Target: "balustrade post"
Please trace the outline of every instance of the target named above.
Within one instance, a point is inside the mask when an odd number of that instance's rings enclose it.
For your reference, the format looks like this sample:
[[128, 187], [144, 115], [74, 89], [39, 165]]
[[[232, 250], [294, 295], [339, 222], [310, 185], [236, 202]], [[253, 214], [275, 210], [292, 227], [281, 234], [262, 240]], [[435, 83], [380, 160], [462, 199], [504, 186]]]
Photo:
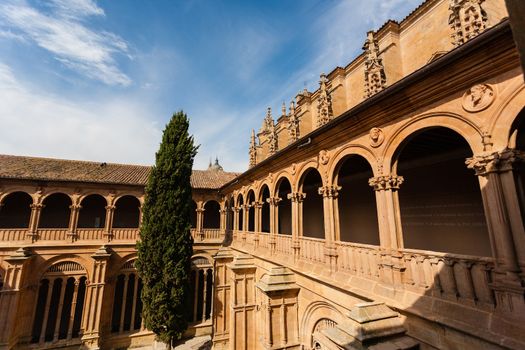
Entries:
[[68, 231], [70, 231], [66, 234], [70, 237], [72, 242], [73, 242], [78, 238], [77, 235], [77, 229], [80, 210], [82, 209], [82, 206], [78, 204], [73, 204], [69, 206], [70, 210], [69, 228]]
[[104, 234], [107, 238], [108, 242], [112, 240], [113, 236], [113, 226], [114, 212], [116, 208], [117, 207], [113, 205], [109, 205], [105, 207], [106, 211], [105, 226], [105, 230]]
[[303, 224], [303, 220], [302, 216], [303, 212], [303, 202], [306, 197], [306, 194], [301, 192], [293, 192], [286, 195], [291, 202], [292, 212], [292, 246], [294, 257], [294, 261], [298, 261], [300, 253], [300, 248], [299, 237], [302, 236], [303, 230], [302, 226]]
[[325, 186], [319, 188], [318, 191], [319, 195], [322, 195], [323, 199], [324, 232], [325, 240], [324, 252], [325, 258], [329, 265], [331, 274], [337, 272], [337, 250], [335, 244], [337, 229], [339, 225], [338, 204], [338, 191], [342, 188], [339, 186]]
[[525, 161], [525, 152], [511, 149], [504, 150], [474, 156], [466, 160], [468, 168], [474, 169], [479, 181], [487, 225], [491, 243], [493, 255], [496, 264], [494, 281], [491, 286], [495, 293], [497, 302], [497, 311], [505, 313], [520, 319], [525, 319], [525, 307], [524, 298], [525, 292], [523, 276], [524, 266], [520, 266], [520, 261], [525, 262], [525, 231], [520, 208], [522, 204], [519, 199], [514, 171], [517, 165], [522, 165]]
[[20, 294], [20, 290], [25, 277], [28, 263], [32, 255], [30, 251], [24, 248], [20, 248], [13, 254], [4, 260], [8, 263], [3, 280], [3, 285], [0, 291], [0, 348], [5, 348], [10, 349], [14, 348], [18, 340], [14, 338], [16, 322], [17, 324]]
[[269, 205], [270, 211], [270, 228], [269, 241], [270, 253], [273, 255], [276, 251], [276, 236], [278, 233], [279, 207], [279, 203], [282, 199], [278, 197], [271, 197], [266, 199]]
[[403, 279], [402, 275], [405, 270], [403, 262], [403, 257], [398, 250], [403, 248], [403, 242], [400, 215], [398, 191], [404, 180], [403, 177], [395, 175], [388, 175], [375, 177], [369, 179], [369, 185], [374, 189], [376, 196], [376, 200], [380, 241], [381, 259], [382, 281], [393, 286], [402, 286]]

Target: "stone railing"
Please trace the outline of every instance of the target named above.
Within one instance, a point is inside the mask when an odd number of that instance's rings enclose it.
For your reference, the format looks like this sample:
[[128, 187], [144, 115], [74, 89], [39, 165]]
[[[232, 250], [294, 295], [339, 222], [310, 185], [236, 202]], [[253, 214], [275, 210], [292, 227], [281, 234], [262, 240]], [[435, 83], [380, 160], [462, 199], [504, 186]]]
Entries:
[[302, 236], [304, 237], [299, 237], [300, 258], [309, 261], [319, 263], [324, 263], [325, 261], [324, 246], [325, 248], [325, 240], [323, 239], [306, 237]]
[[219, 229], [205, 228], [200, 231], [194, 228], [193, 227], [190, 231], [192, 236], [194, 240], [194, 242], [211, 241], [222, 241], [224, 238], [225, 233], [223, 230]]
[[276, 252], [281, 254], [288, 255], [293, 255], [292, 237], [291, 235], [287, 235], [277, 234], [276, 237]]
[[78, 228], [77, 231], [77, 239], [80, 240], [101, 240], [105, 239], [104, 234], [104, 229], [102, 228]]
[[380, 254], [379, 246], [337, 241], [339, 242], [335, 242], [338, 258], [337, 263], [338, 269], [349, 272], [353, 274], [370, 278], [375, 279], [379, 278]]
[[139, 229], [135, 228], [113, 228], [112, 231], [113, 240], [130, 240], [135, 241], [139, 238], [138, 233], [139, 233]]
[[265, 232], [259, 232], [258, 235], [259, 242], [258, 243], [258, 247], [260, 248], [269, 249], [269, 246], [270, 234]]
[[468, 305], [492, 308], [495, 304], [494, 295], [489, 286], [494, 270], [494, 262], [492, 258], [440, 253], [407, 249], [401, 251], [405, 267], [404, 282], [407, 289], [448, 300], [457, 301]]
[[26, 237], [27, 233], [27, 229], [0, 229], [0, 242], [2, 242], [23, 241]]
[[65, 228], [43, 228], [37, 230], [37, 240], [46, 241], [65, 241], [70, 240], [67, 234], [69, 229]]

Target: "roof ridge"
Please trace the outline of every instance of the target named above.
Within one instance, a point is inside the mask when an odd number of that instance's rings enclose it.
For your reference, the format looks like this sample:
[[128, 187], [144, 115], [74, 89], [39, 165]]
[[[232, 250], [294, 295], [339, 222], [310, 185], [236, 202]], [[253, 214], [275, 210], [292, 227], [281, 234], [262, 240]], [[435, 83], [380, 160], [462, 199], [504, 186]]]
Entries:
[[82, 160], [72, 159], [60, 158], [48, 157], [30, 156], [14, 155], [4, 154], [0, 154], [0, 157], [5, 157], [25, 159], [37, 159], [42, 160], [61, 161], [71, 163], [79, 163], [97, 165], [104, 164], [108, 165], [125, 166], [130, 166], [139, 167], [150, 168], [153, 166], [151, 165], [134, 164], [128, 163], [122, 163], [104, 162], [98, 161]]

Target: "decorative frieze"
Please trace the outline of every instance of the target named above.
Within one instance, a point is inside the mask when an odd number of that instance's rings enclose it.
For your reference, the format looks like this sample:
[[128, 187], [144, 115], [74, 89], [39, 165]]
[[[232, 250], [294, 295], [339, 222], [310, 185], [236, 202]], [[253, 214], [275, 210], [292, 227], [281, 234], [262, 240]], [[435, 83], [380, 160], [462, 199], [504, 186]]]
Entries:
[[478, 176], [484, 176], [493, 172], [500, 172], [511, 171], [515, 163], [521, 162], [525, 162], [525, 152], [523, 151], [512, 149], [505, 149], [505, 150], [479, 155], [477, 155], [467, 159], [465, 163], [469, 169], [473, 169]]
[[317, 105], [318, 110], [317, 127], [323, 126], [330, 121], [333, 117], [332, 102], [330, 94], [328, 91], [327, 84], [328, 81], [325, 74], [323, 72], [320, 77], [320, 84], [318, 100], [318, 107]]
[[381, 58], [379, 58], [379, 47], [373, 31], [369, 31], [367, 34], [367, 39], [363, 47], [365, 54], [365, 97], [369, 97], [383, 90], [386, 86], [386, 79], [385, 70]]
[[449, 7], [450, 14], [449, 19], [449, 24], [452, 29], [452, 44], [456, 47], [464, 43], [478, 35], [486, 29], [487, 23], [487, 15], [481, 5], [485, 0], [450, 0]]
[[369, 179], [369, 185], [374, 188], [375, 191], [392, 190], [397, 190], [401, 187], [399, 186], [404, 182], [404, 178], [402, 176], [394, 175], [387, 176], [382, 176], [374, 177]]

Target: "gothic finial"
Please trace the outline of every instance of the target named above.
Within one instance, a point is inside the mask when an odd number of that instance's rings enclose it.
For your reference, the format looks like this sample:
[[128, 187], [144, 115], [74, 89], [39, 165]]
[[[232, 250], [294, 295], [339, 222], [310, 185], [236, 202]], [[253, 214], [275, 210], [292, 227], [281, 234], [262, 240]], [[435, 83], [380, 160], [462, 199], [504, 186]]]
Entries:
[[266, 133], [270, 132], [271, 129], [274, 125], [274, 121], [271, 112], [271, 107], [269, 107], [268, 106], [267, 111], [264, 121], [264, 132]]
[[256, 140], [255, 131], [256, 130], [252, 129], [251, 136], [249, 151], [249, 166], [252, 167], [256, 165]]
[[373, 31], [369, 31], [367, 34], [367, 39], [363, 47], [365, 51], [365, 97], [369, 97], [383, 90], [386, 86], [386, 77], [384, 68], [381, 57], [379, 59], [379, 47]]
[[320, 86], [318, 100], [318, 113], [317, 126], [319, 127], [327, 123], [331, 120], [333, 116], [332, 105], [331, 97], [328, 91], [327, 84], [328, 81], [325, 74], [323, 72], [320, 76], [320, 80], [319, 82]]
[[289, 107], [290, 112], [288, 120], [288, 124], [287, 128], [289, 132], [290, 138], [290, 143], [292, 143], [296, 141], [300, 136], [299, 130], [299, 119], [296, 113], [295, 106], [295, 102], [292, 100], [290, 103], [290, 109]]
[[282, 116], [286, 116], [286, 105], [284, 101], [282, 103]]

